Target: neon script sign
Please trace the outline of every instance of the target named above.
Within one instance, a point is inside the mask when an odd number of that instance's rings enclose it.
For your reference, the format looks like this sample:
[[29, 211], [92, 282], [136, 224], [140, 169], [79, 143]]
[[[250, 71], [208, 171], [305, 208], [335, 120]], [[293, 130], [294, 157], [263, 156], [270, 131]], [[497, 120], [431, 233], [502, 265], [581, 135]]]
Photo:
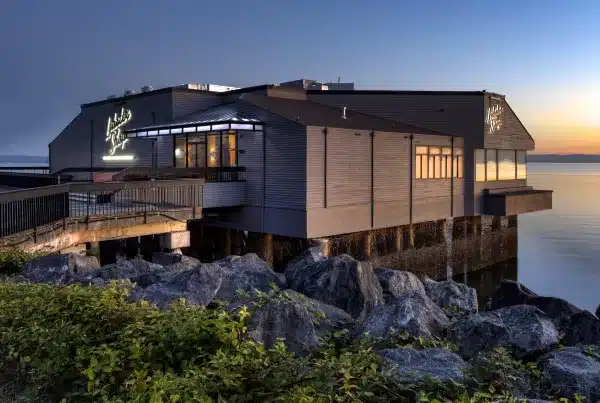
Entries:
[[497, 105], [488, 107], [486, 115], [486, 122], [489, 126], [489, 133], [494, 133], [502, 127], [502, 119], [503, 107], [498, 104]]
[[118, 149], [123, 150], [128, 140], [127, 135], [122, 132], [122, 127], [132, 119], [132, 111], [122, 108], [119, 116], [116, 112], [114, 116], [108, 117], [106, 140], [109, 144], [109, 155], [113, 156]]

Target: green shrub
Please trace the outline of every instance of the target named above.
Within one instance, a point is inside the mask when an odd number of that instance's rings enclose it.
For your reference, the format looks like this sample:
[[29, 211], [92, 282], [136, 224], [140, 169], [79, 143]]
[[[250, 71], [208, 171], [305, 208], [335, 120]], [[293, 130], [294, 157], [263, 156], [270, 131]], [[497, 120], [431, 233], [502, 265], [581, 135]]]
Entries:
[[24, 265], [28, 262], [44, 255], [43, 253], [30, 252], [26, 252], [22, 250], [18, 249], [11, 249], [9, 250], [0, 250], [0, 274], [5, 274], [5, 275], [18, 273], [22, 272]]
[[[251, 340], [245, 332], [249, 309], [241, 308], [231, 315], [221, 306], [210, 309], [191, 307], [180, 301], [169, 311], [161, 311], [145, 303], [130, 303], [126, 301], [131, 284], [114, 282], [107, 288], [77, 286], [58, 287], [40, 284], [0, 283], [0, 401], [16, 401], [18, 397], [27, 401], [130, 402], [354, 402], [464, 401], [471, 402], [509, 401], [510, 396], [490, 389], [475, 392], [464, 385], [427, 381], [414, 385], [398, 384], [381, 369], [381, 361], [371, 341], [363, 340], [350, 342], [343, 331], [324, 342], [323, 349], [301, 359], [289, 353], [281, 341], [269, 350]], [[393, 344], [423, 348], [432, 346], [453, 347], [440, 341], [430, 342], [399, 335]], [[261, 293], [259, 300], [272, 297]], [[273, 297], [283, 298], [276, 290]]]

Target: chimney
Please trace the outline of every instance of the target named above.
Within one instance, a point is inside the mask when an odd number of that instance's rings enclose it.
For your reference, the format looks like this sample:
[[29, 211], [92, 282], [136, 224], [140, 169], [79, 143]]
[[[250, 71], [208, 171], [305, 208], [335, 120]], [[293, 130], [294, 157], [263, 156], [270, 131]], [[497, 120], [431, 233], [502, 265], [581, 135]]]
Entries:
[[342, 116], [341, 118], [343, 119], [347, 119], [346, 112], [346, 106], [343, 106], [342, 111]]

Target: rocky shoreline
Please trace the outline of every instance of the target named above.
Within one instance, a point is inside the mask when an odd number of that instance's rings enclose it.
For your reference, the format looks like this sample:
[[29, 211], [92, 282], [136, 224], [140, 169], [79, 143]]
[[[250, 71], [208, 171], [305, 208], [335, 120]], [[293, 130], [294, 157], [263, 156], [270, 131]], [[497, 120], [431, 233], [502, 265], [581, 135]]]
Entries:
[[[475, 372], [485, 371], [508, 355], [522, 361], [523, 366], [506, 369], [508, 392], [520, 399], [547, 399], [560, 396], [574, 399], [579, 395], [589, 401], [600, 400], [600, 321], [596, 315], [580, 309], [560, 298], [540, 296], [515, 281], [504, 281], [493, 296], [489, 310], [478, 312], [476, 291], [461, 283], [420, 279], [410, 272], [373, 267], [345, 255], [328, 258], [312, 247], [287, 265], [284, 273], [277, 273], [256, 255], [232, 256], [208, 264], [184, 255], [158, 252], [149, 263], [141, 259], [123, 260], [101, 267], [96, 258], [70, 254], [45, 256], [27, 263], [22, 274], [8, 278], [12, 282], [49, 283], [59, 286], [73, 284], [104, 286], [115, 280], [128, 280], [129, 301], [145, 300], [164, 310], [182, 298], [192, 305], [207, 307], [222, 304], [229, 313], [249, 309], [248, 335], [269, 348], [282, 338], [289, 351], [304, 357], [322, 348], [324, 341], [335, 337], [346, 342], [367, 339], [373, 341], [382, 360], [382, 369], [399, 382], [410, 383], [435, 378], [443, 382], [459, 382], [467, 384], [476, 382]], [[418, 341], [423, 348], [393, 348], [396, 338]]]

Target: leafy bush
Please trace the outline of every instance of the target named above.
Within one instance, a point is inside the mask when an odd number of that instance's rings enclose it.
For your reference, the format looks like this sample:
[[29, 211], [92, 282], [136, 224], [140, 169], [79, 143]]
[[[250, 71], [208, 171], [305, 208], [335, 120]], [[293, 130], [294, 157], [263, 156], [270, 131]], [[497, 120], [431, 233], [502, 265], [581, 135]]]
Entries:
[[[381, 369], [381, 362], [372, 342], [365, 340], [350, 342], [342, 331], [325, 342], [323, 349], [302, 359], [288, 352], [281, 341], [269, 350], [251, 340], [246, 333], [246, 323], [250, 310], [243, 308], [231, 315], [221, 305], [211, 309], [191, 307], [181, 300], [169, 311], [160, 311], [144, 302], [127, 303], [131, 283], [115, 281], [107, 288], [78, 286], [58, 287], [40, 284], [0, 283], [0, 400], [103, 402], [289, 402], [372, 402], [447, 401], [486, 402], [511, 399], [509, 395], [491, 388], [476, 392], [463, 385], [427, 381], [414, 385], [398, 384]], [[394, 344], [422, 348], [447, 345], [440, 341], [428, 342], [399, 335]], [[261, 299], [270, 297], [261, 293]]]
[[0, 274], [13, 274], [22, 272], [24, 266], [27, 262], [37, 258], [43, 255], [43, 253], [28, 252], [18, 249], [12, 249], [8, 250], [0, 250]]

